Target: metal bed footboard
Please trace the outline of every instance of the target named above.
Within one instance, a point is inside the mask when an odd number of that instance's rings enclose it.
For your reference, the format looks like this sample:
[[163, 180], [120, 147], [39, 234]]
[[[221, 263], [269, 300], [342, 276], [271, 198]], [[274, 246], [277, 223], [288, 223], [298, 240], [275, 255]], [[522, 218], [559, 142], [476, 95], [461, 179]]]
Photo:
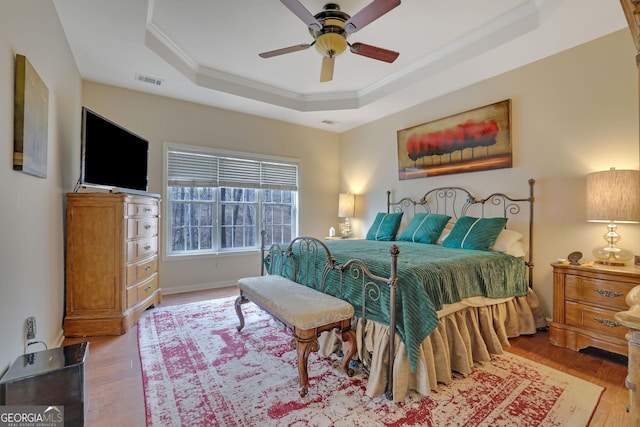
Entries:
[[[367, 301], [377, 301], [381, 296], [383, 291], [380, 285], [387, 285], [389, 289], [389, 340], [387, 382], [385, 396], [391, 400], [393, 396], [393, 372], [395, 349], [396, 311], [396, 299], [398, 283], [397, 270], [397, 261], [400, 251], [399, 247], [395, 245], [390, 246], [389, 251], [391, 258], [390, 278], [378, 276], [371, 272], [365, 263], [359, 259], [351, 259], [342, 264], [338, 264], [326, 245], [318, 239], [311, 237], [297, 237], [285, 249], [276, 243], [267, 249], [265, 244], [266, 238], [266, 233], [263, 229], [261, 233], [262, 239], [261, 249], [262, 257], [262, 274], [269, 274], [290, 275], [290, 279], [303, 285], [311, 287], [324, 293], [327, 276], [333, 271], [339, 274], [339, 296], [342, 300], [345, 274], [359, 283], [362, 300], [361, 322], [367, 323], [366, 310]], [[319, 265], [324, 266], [320, 272], [314, 267]]]

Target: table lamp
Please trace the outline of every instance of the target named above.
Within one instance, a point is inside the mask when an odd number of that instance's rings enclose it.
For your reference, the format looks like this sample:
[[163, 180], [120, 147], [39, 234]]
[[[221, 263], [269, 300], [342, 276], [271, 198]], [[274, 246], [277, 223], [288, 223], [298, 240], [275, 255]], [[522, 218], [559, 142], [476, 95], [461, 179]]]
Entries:
[[640, 171], [634, 170], [618, 170], [611, 168], [610, 170], [591, 173], [587, 175], [586, 186], [586, 206], [587, 222], [606, 222], [608, 230], [604, 237], [608, 245], [595, 248], [593, 254], [597, 263], [609, 265], [623, 265], [633, 258], [633, 253], [628, 250], [618, 247], [617, 243], [621, 238], [617, 231], [617, 223], [635, 223], [640, 222]]
[[349, 238], [351, 234], [350, 221], [350, 217], [353, 217], [355, 213], [355, 195], [350, 193], [340, 193], [339, 196], [339, 207], [338, 216], [345, 219], [344, 227], [342, 231], [342, 238]]

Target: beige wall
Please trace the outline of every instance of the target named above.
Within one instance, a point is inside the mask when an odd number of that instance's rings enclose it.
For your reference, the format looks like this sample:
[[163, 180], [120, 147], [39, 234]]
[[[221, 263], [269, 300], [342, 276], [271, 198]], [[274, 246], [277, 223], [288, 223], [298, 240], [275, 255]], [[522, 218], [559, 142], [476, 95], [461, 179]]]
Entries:
[[[637, 169], [639, 164], [638, 121], [638, 89], [633, 40], [626, 29], [595, 41], [482, 82], [433, 101], [406, 110], [341, 135], [341, 186], [361, 195], [359, 218], [355, 222], [356, 233], [364, 234], [378, 211], [385, 209], [386, 189], [400, 196], [422, 196], [428, 189], [446, 185], [461, 185], [484, 197], [494, 191], [503, 191], [518, 197], [528, 196], [527, 179], [536, 178], [534, 250], [534, 287], [542, 299], [547, 315], [551, 317], [552, 297], [552, 275], [549, 263], [576, 250], [582, 251], [587, 259], [591, 258], [591, 248], [604, 244], [602, 236], [607, 230], [604, 224], [585, 223], [585, 174], [614, 167], [620, 169]], [[513, 168], [507, 169], [402, 181], [398, 181], [396, 131], [439, 118], [499, 101], [512, 99], [512, 128]], [[620, 225], [618, 230], [623, 237], [619, 244], [640, 254], [640, 225]]]
[[[162, 194], [162, 146], [165, 141], [298, 159], [300, 164], [300, 191], [299, 234], [324, 236], [332, 224], [337, 222], [337, 195], [339, 191], [339, 163], [336, 156], [339, 151], [339, 138], [337, 134], [206, 106], [179, 101], [91, 82], [84, 82], [82, 100], [84, 105], [149, 140], [150, 144], [149, 165], [149, 191]], [[169, 259], [162, 257], [160, 268], [160, 284], [164, 293], [171, 293], [233, 284], [243, 275], [260, 273], [259, 253], [255, 251], [247, 254], [208, 256]], [[163, 224], [169, 216], [163, 215]], [[79, 158], [79, 150], [75, 155]]]
[[[76, 157], [71, 158], [70, 147], [79, 146], [81, 80], [52, 3], [36, 0], [0, 1], [0, 192], [2, 199], [0, 206], [0, 375], [16, 357], [24, 352], [24, 323], [27, 316], [35, 315], [37, 322], [37, 339], [46, 342], [49, 347], [59, 345], [62, 339], [62, 325], [64, 305], [64, 279], [63, 192], [72, 187], [75, 177], [71, 172], [71, 162], [75, 167]], [[49, 89], [47, 177], [43, 179], [12, 170], [13, 126], [14, 62], [16, 53], [25, 55]], [[34, 345], [29, 351], [43, 350], [43, 345]]]

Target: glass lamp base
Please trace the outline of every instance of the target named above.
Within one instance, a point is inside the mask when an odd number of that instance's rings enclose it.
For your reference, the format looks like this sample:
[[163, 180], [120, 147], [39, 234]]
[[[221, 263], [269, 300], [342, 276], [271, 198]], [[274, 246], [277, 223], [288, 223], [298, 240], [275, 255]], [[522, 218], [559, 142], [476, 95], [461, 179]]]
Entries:
[[601, 264], [617, 266], [621, 266], [633, 259], [633, 252], [628, 250], [616, 247], [606, 246], [604, 247], [598, 247], [593, 250], [593, 254], [596, 259], [596, 263]]

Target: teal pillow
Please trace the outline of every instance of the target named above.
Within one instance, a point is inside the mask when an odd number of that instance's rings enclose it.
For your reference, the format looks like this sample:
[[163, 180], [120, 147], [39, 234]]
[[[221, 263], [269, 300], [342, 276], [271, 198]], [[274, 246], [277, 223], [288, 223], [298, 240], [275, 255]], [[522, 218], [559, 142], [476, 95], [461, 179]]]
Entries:
[[395, 239], [396, 235], [400, 225], [403, 212], [395, 213], [383, 213], [381, 212], [377, 214], [374, 222], [368, 231], [366, 237], [367, 240], [391, 241]]
[[429, 213], [419, 213], [414, 216], [409, 224], [398, 237], [397, 240], [431, 244], [435, 243], [451, 217], [446, 215]]
[[507, 218], [479, 218], [464, 216], [458, 219], [455, 225], [445, 240], [443, 241], [442, 246], [452, 248], [456, 248], [482, 250], [487, 251], [493, 246], [501, 230], [506, 226]]

